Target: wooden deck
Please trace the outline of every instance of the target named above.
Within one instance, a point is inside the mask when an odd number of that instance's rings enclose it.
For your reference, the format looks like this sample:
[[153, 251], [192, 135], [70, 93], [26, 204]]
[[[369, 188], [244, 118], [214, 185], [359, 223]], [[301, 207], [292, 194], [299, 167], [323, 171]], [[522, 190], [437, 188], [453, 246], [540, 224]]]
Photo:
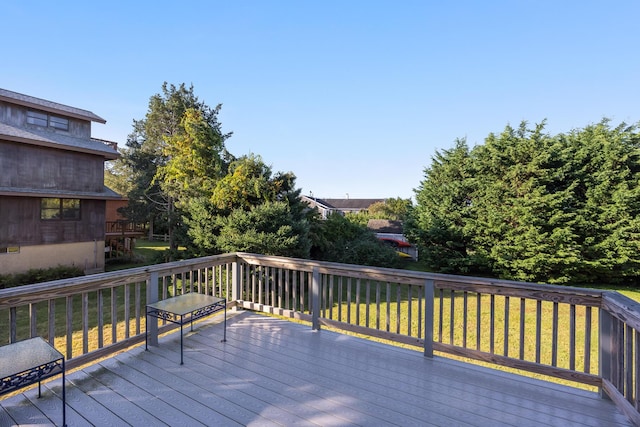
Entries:
[[[233, 317], [228, 324], [226, 343], [221, 343], [222, 331], [218, 316], [200, 322], [193, 333], [185, 331], [184, 366], [179, 365], [179, 336], [176, 332], [160, 338], [160, 345], [144, 352], [144, 345], [69, 374], [67, 378], [68, 426], [157, 426], [308, 425], [331, 426], [355, 425], [370, 426], [394, 425], [401, 426], [539, 426], [543, 425], [614, 426], [632, 425], [609, 401], [601, 399], [594, 393], [525, 378], [442, 358], [424, 358], [421, 353], [327, 331], [315, 332], [305, 325], [246, 312]], [[37, 388], [0, 400], [0, 426], [23, 425], [50, 425], [61, 421], [60, 378], [43, 385], [43, 398], [37, 399]]]

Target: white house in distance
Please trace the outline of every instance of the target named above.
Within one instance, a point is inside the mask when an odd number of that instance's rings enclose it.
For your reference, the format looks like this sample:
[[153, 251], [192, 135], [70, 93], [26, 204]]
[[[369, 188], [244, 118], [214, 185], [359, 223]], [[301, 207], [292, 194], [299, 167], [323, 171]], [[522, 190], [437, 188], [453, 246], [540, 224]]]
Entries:
[[356, 213], [367, 210], [371, 205], [377, 202], [384, 202], [386, 199], [352, 199], [348, 198], [342, 199], [322, 199], [304, 195], [300, 197], [312, 208], [316, 208], [320, 212], [322, 219], [326, 219], [329, 214], [337, 212], [341, 213], [343, 215], [347, 213]]
[[[405, 257], [409, 257], [414, 260], [418, 260], [418, 252], [416, 247], [408, 243], [403, 234], [402, 221], [380, 220], [369, 220], [367, 227], [375, 233], [377, 238], [395, 248], [399, 255]], [[326, 219], [328, 215], [335, 213], [339, 213], [343, 215], [350, 213], [357, 213], [368, 210], [371, 205], [378, 202], [384, 202], [386, 199], [323, 199], [304, 195], [300, 197], [312, 208], [316, 209], [320, 212], [322, 219]]]

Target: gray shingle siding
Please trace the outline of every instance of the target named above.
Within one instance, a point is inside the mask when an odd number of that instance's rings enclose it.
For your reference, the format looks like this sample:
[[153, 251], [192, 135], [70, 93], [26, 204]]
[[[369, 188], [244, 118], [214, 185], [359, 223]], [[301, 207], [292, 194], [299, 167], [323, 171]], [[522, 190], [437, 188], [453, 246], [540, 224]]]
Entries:
[[73, 151], [80, 151], [103, 155], [107, 159], [115, 159], [119, 156], [118, 152], [111, 147], [100, 141], [91, 139], [77, 138], [67, 135], [59, 133], [36, 129], [27, 129], [14, 126], [0, 122], [0, 138], [12, 140], [17, 140], [21, 142], [48, 146], [61, 149], [70, 149]]
[[98, 116], [90, 111], [50, 101], [19, 93], [0, 88], [0, 99], [6, 99], [7, 101], [29, 107], [40, 109], [51, 112], [58, 112], [63, 115], [70, 115], [74, 117], [81, 118], [100, 123], [106, 123], [106, 120]]

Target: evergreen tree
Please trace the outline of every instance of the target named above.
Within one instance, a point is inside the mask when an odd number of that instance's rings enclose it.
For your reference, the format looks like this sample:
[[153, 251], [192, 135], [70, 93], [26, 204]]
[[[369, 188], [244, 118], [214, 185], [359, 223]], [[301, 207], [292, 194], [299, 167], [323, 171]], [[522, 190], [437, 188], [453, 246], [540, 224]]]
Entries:
[[640, 265], [640, 165], [639, 138], [635, 127], [624, 124], [612, 129], [605, 120], [598, 124], [554, 136], [544, 133], [544, 122], [531, 129], [523, 121], [517, 129], [509, 126], [499, 135], [490, 134], [482, 144], [469, 151], [463, 141], [457, 141], [455, 148], [437, 154], [430, 168], [425, 170], [425, 179], [416, 191], [417, 204], [407, 225], [407, 236], [422, 247], [421, 255], [435, 271], [463, 273], [485, 273], [516, 280], [559, 283], [636, 283]]
[[191, 198], [198, 197], [211, 197], [214, 187], [224, 176], [227, 166], [225, 161], [226, 153], [223, 136], [206, 122], [202, 112], [189, 107], [184, 113], [179, 130], [174, 134], [165, 138], [166, 142], [163, 148], [163, 155], [166, 160], [164, 164], [158, 166], [154, 180], [160, 183], [162, 190], [176, 201], [178, 207], [186, 206]]
[[560, 151], [554, 139], [543, 133], [544, 122], [530, 131], [524, 121], [517, 130], [507, 126], [500, 136], [490, 135], [482, 146], [476, 147], [473, 153], [476, 179], [473, 200], [473, 210], [468, 228], [474, 239], [476, 250], [491, 262], [494, 273], [509, 279], [561, 283], [569, 280], [564, 271], [577, 261], [571, 226], [572, 213], [563, 211], [566, 199], [570, 197], [563, 172], [563, 159], [559, 157]]
[[[307, 214], [299, 198], [300, 190], [295, 189], [295, 176], [291, 173], [272, 173], [259, 156], [249, 155], [236, 159], [226, 150], [225, 141], [231, 134], [223, 134], [217, 117], [221, 107], [211, 108], [195, 96], [192, 87], [168, 85], [164, 82], [161, 93], [151, 97], [145, 119], [134, 122], [134, 129], [128, 139], [119, 169], [129, 180], [129, 218], [148, 222], [169, 232], [171, 252], [176, 249], [179, 240], [188, 247], [192, 254], [199, 255], [251, 248], [265, 250], [259, 243], [271, 243], [275, 246], [265, 253], [283, 252], [303, 256], [309, 252]], [[245, 218], [253, 220], [253, 230], [242, 226]], [[297, 234], [286, 238], [287, 230]]]
[[248, 210], [242, 209], [234, 209], [230, 215], [216, 217], [219, 224], [219, 232], [215, 239], [217, 248], [222, 252], [233, 252], [237, 251], [302, 258], [308, 258], [311, 244], [308, 236], [309, 232], [309, 225], [307, 221], [294, 215], [286, 202], [280, 201], [268, 201], [250, 207]]
[[432, 269], [443, 272], [475, 272], [482, 269], [482, 261], [478, 259], [473, 247], [471, 236], [465, 228], [471, 211], [474, 180], [469, 149], [464, 139], [458, 139], [454, 148], [436, 153], [429, 168], [425, 168], [425, 178], [416, 190], [416, 207], [410, 211], [405, 227], [405, 235], [419, 247], [420, 258]]
[[581, 257], [581, 264], [575, 274], [579, 282], [637, 283], [640, 264], [640, 160], [640, 137], [635, 126], [628, 126], [623, 123], [614, 129], [610, 128], [607, 119], [598, 124], [588, 126], [581, 130], [575, 130], [562, 137], [567, 153], [567, 160], [571, 166], [571, 180], [573, 184], [573, 198], [570, 205], [575, 213], [575, 226]]
[[193, 109], [199, 112], [204, 123], [223, 141], [231, 134], [222, 135], [217, 118], [221, 106], [212, 109], [196, 97], [192, 86], [188, 88], [183, 84], [179, 86], [170, 85], [165, 82], [162, 86], [162, 92], [151, 97], [147, 113], [143, 120], [134, 120], [133, 129], [127, 140], [126, 147], [122, 152], [123, 169], [130, 181], [131, 189], [128, 195], [129, 199], [128, 217], [137, 221], [148, 221], [151, 225], [151, 233], [155, 227], [167, 231], [171, 237], [170, 245], [174, 250], [177, 246], [176, 234], [182, 224], [181, 213], [176, 207], [174, 194], [169, 194], [167, 185], [159, 177], [159, 173], [169, 160], [170, 151], [167, 151], [167, 142], [184, 134], [183, 119], [187, 110]]
[[[230, 164], [226, 175], [217, 180], [207, 196], [190, 199], [187, 222], [195, 253], [201, 255], [230, 251], [247, 251], [251, 248], [261, 248], [261, 253], [276, 254], [303, 257], [309, 257], [309, 224], [310, 218], [300, 199], [300, 190], [295, 188], [295, 176], [291, 173], [280, 172], [273, 174], [271, 168], [264, 163], [261, 157], [251, 154], [237, 159]], [[300, 234], [296, 238], [286, 239], [288, 229]], [[272, 242], [275, 246], [271, 249], [262, 248], [263, 243]], [[247, 220], [254, 221], [249, 229]]]

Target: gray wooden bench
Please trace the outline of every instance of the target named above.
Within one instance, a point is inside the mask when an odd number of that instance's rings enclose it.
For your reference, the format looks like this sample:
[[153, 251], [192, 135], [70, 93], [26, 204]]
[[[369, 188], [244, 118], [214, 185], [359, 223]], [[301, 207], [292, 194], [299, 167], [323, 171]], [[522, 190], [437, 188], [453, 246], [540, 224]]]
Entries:
[[9, 344], [0, 347], [0, 396], [34, 384], [38, 382], [38, 397], [41, 397], [41, 381], [62, 373], [62, 425], [66, 427], [66, 401], [65, 378], [65, 360], [63, 355], [41, 337], [36, 337], [29, 339]]

